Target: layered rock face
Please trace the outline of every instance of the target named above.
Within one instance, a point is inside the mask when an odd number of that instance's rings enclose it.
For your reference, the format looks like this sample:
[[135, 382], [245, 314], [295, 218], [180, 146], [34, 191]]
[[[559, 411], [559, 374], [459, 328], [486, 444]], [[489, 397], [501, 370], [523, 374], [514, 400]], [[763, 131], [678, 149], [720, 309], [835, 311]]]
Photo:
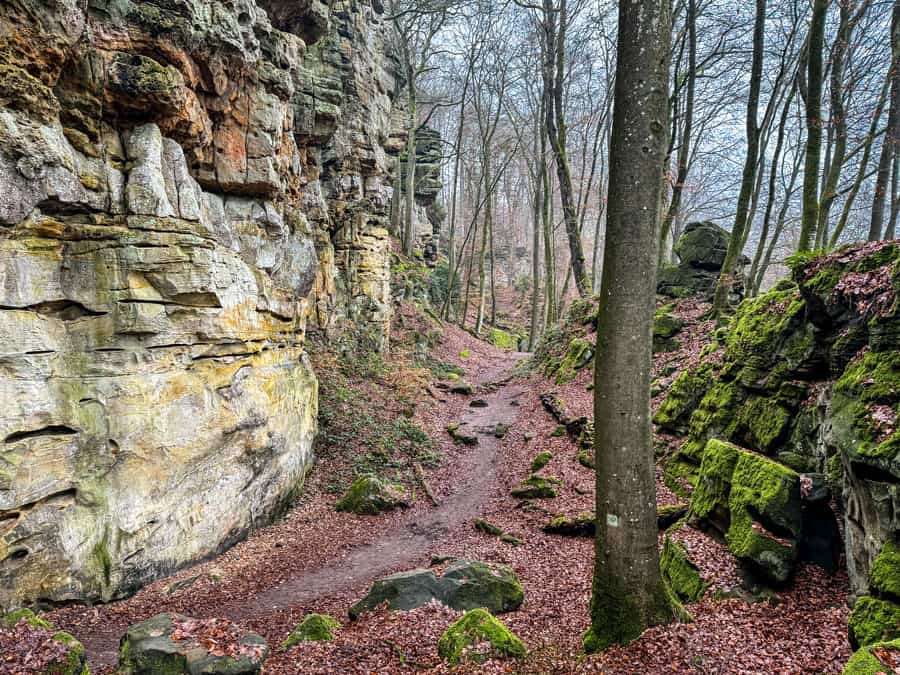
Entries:
[[302, 351], [307, 322], [332, 332], [352, 321], [385, 345], [390, 317], [389, 238], [385, 223], [391, 192], [388, 170], [394, 82], [383, 50], [381, 16], [366, 0], [336, 2], [253, 0], [16, 0], [0, 5], [0, 394], [0, 609], [36, 602], [116, 598], [177, 567], [225, 548], [273, 515], [303, 481], [315, 432], [317, 381]]
[[[897, 421], [900, 393], [900, 246], [896, 241], [847, 247], [827, 256], [794, 261], [793, 282], [787, 280], [765, 295], [742, 303], [725, 335], [703, 355], [703, 363], [676, 378], [654, 419], [661, 428], [688, 435], [687, 441], [666, 465], [666, 479], [672, 488], [685, 493], [715, 471], [703, 469], [712, 463], [709, 439], [721, 438], [778, 461], [785, 469], [779, 472], [800, 485], [802, 499], [780, 500], [779, 517], [802, 508], [802, 523], [795, 515], [792, 527], [780, 526], [775, 514], [763, 512], [760, 501], [750, 511], [757, 530], [774, 536], [789, 560], [828, 546], [835, 534], [826, 488], [843, 502], [847, 567], [855, 594], [871, 593], [875, 560], [900, 539], [900, 433]], [[758, 492], [771, 503], [776, 490]], [[900, 603], [900, 595], [892, 596], [889, 602]]]

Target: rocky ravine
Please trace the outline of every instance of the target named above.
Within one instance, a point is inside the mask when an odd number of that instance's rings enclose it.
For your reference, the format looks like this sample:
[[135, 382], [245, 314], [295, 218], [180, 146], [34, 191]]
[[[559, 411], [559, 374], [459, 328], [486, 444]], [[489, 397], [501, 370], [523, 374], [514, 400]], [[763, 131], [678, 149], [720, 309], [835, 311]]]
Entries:
[[403, 136], [392, 128], [396, 82], [385, 54], [382, 8], [369, 0], [283, 2], [276, 0], [183, 0], [152, 2], [121, 0], [15, 0], [0, 7], [0, 401], [0, 610], [34, 602], [95, 601], [123, 596], [156, 577], [225, 548], [276, 512], [302, 481], [308, 467], [316, 417], [316, 379], [302, 352], [307, 324], [334, 334], [350, 322], [384, 346], [391, 314], [387, 212], [391, 196], [390, 153], [402, 148]]

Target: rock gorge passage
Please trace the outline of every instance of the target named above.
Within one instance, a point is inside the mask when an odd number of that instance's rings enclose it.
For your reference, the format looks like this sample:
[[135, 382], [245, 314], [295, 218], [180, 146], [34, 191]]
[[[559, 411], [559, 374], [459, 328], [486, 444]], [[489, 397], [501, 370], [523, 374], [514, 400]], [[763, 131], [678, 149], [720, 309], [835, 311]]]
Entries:
[[[900, 2], [728, 3], [638, 1], [672, 23], [668, 109], [665, 195], [652, 230], [660, 245], [654, 297], [643, 298], [648, 331], [634, 333], [634, 354], [652, 354], [647, 486], [657, 497], [640, 519], [657, 539], [664, 620], [643, 621], [626, 640], [597, 649], [595, 609], [608, 598], [591, 573], [615, 495], [595, 494], [594, 402], [613, 385], [591, 375], [611, 336], [597, 316], [629, 280], [603, 278], [606, 218], [621, 220], [609, 175], [634, 170], [639, 157], [622, 158], [614, 116], [616, 92], [616, 36], [635, 27], [619, 3], [503, 3], [482, 0], [8, 0], [0, 12], [0, 675], [409, 672], [900, 673], [900, 239]], [[623, 588], [622, 607], [634, 607], [638, 589]]]

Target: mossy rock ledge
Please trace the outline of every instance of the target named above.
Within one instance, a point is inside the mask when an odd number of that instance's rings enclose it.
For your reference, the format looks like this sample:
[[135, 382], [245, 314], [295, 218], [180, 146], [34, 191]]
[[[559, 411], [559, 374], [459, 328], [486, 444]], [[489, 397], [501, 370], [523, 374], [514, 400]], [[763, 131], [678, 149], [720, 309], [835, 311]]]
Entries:
[[[129, 627], [121, 642], [119, 669], [120, 675], [240, 675], [261, 673], [263, 665], [269, 654], [269, 649], [265, 639], [256, 634], [242, 632], [233, 626], [228, 627], [235, 637], [233, 646], [234, 656], [216, 656], [203, 647], [199, 641], [190, 637], [190, 627], [198, 623], [188, 617], [173, 613], [163, 613]], [[176, 640], [174, 634], [176, 629], [189, 635]]]
[[442, 575], [436, 574], [433, 570], [419, 569], [397, 573], [377, 580], [366, 595], [349, 609], [349, 617], [354, 620], [367, 611], [371, 611], [386, 602], [389, 610], [411, 610], [435, 600], [454, 609], [461, 610], [485, 608], [495, 613], [514, 611], [523, 603], [524, 595], [520, 581], [514, 571], [507, 565], [457, 559], [448, 566]]
[[371, 474], [366, 474], [355, 479], [345, 494], [334, 506], [337, 511], [353, 513], [359, 515], [376, 515], [384, 511], [399, 508], [406, 508], [410, 506], [405, 489], [400, 485], [391, 483]]
[[691, 505], [690, 517], [717, 529], [724, 537], [732, 553], [774, 583], [785, 583], [793, 573], [802, 532], [802, 507], [799, 474], [776, 462], [728, 443], [713, 439], [706, 445]]
[[438, 654], [453, 666], [468, 662], [482, 664], [493, 658], [523, 658], [526, 654], [525, 644], [489, 612], [483, 609], [474, 609], [467, 612], [458, 620], [449, 626], [440, 639], [438, 645]]

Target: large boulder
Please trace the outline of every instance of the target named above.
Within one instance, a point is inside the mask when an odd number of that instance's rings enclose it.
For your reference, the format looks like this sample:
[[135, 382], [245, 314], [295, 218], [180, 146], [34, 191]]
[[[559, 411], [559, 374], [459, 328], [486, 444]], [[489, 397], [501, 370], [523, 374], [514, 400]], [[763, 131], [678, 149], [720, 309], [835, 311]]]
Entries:
[[[706, 221], [689, 223], [675, 244], [675, 252], [680, 262], [676, 265], [662, 265], [658, 271], [657, 280], [657, 292], [668, 297], [685, 297], [692, 296], [711, 297], [718, 281], [719, 273], [724, 261], [730, 234], [714, 223]], [[735, 282], [730, 290], [729, 300], [735, 303], [739, 302], [744, 292], [745, 282], [743, 270], [749, 261], [745, 256], [739, 256], [736, 265]]]
[[695, 268], [715, 271], [720, 270], [724, 261], [730, 237], [729, 233], [715, 223], [708, 221], [688, 223], [675, 245], [675, 252], [681, 263]]
[[900, 546], [893, 540], [887, 540], [872, 563], [869, 572], [868, 594], [858, 598], [855, 603], [848, 624], [849, 639], [854, 648], [882, 641], [900, 638]]
[[177, 673], [187, 675], [246, 675], [260, 673], [269, 651], [266, 641], [259, 635], [242, 631], [227, 621], [214, 619], [203, 621], [195, 620], [179, 614], [163, 613], [129, 627], [121, 641], [119, 671], [122, 675], [158, 675], [162, 673]]
[[522, 604], [524, 597], [520, 581], [514, 571], [507, 565], [457, 559], [448, 566], [441, 576], [431, 570], [419, 569], [390, 575], [376, 581], [366, 596], [353, 605], [349, 611], [350, 619], [357, 619], [364, 611], [371, 611], [386, 602], [389, 610], [411, 610], [436, 600], [454, 609], [461, 610], [484, 608], [496, 613], [514, 611]]

